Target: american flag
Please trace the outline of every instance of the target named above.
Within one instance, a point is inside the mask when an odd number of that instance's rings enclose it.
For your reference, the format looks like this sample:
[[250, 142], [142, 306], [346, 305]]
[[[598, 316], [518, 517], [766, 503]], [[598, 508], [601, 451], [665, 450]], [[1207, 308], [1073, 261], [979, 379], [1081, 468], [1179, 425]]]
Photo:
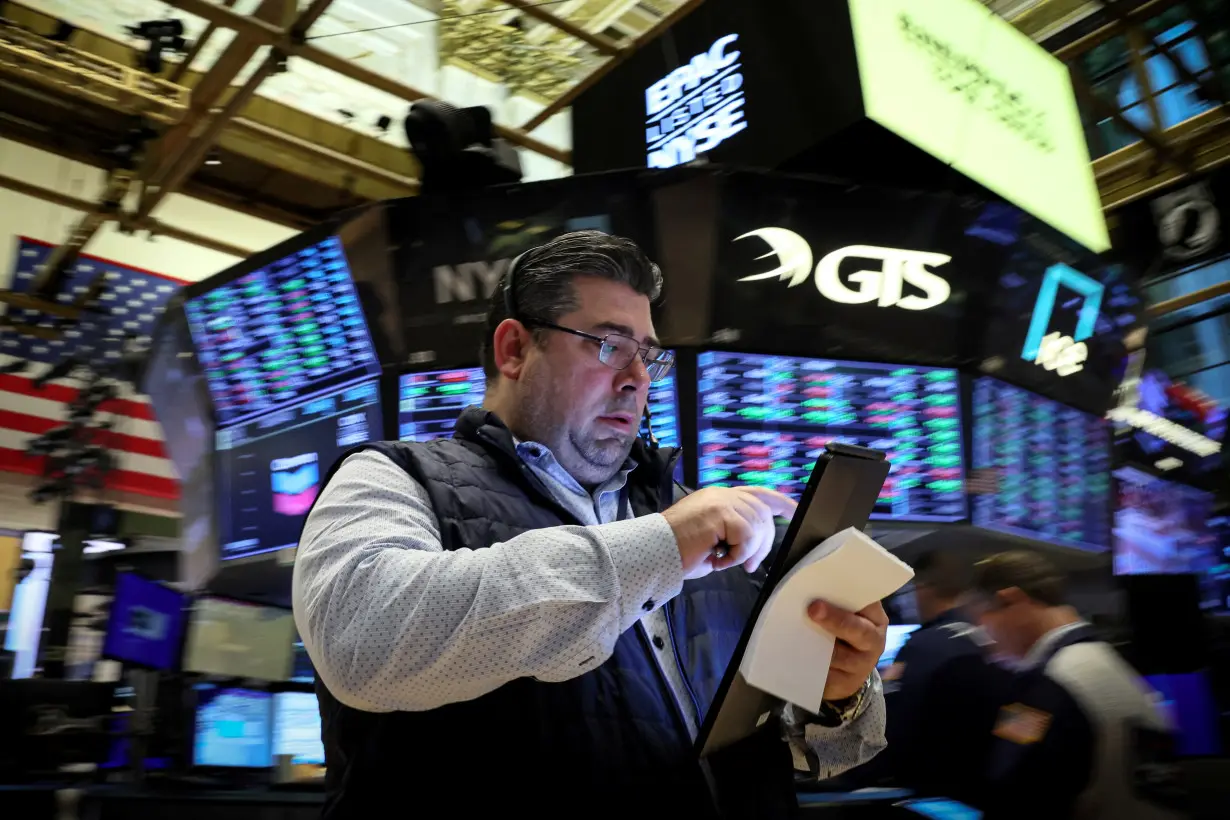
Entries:
[[[65, 279], [58, 299], [65, 303], [85, 292], [90, 281], [101, 272], [107, 278], [107, 287], [99, 298], [99, 312], [83, 314], [81, 321], [70, 325], [59, 340], [44, 340], [22, 335], [8, 329], [0, 330], [0, 368], [22, 359], [31, 363], [20, 373], [0, 373], [0, 470], [42, 476], [43, 458], [25, 456], [27, 441], [67, 421], [67, 405], [75, 399], [79, 390], [72, 379], [51, 381], [40, 389], [32, 383], [36, 377], [71, 355], [102, 365], [119, 359], [126, 336], [147, 345], [154, 323], [183, 281], [82, 254]], [[180, 493], [175, 469], [164, 451], [162, 433], [147, 398], [126, 387], [119, 397], [103, 403], [95, 419], [112, 421], [112, 430], [101, 432], [96, 442], [110, 449], [118, 463], [107, 479], [107, 490], [161, 499], [177, 499]], [[22, 237], [19, 242], [10, 289], [26, 292], [54, 246]], [[50, 326], [50, 321], [41, 313], [9, 309], [14, 321]]]

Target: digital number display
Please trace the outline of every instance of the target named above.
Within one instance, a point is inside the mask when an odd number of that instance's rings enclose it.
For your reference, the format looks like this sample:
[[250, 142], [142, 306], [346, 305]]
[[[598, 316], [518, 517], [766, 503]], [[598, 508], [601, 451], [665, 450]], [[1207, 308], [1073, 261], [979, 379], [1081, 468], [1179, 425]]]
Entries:
[[994, 474], [994, 491], [974, 497], [973, 520], [976, 525], [1081, 549], [1099, 551], [1108, 549], [1111, 542], [1111, 457], [1109, 428], [1105, 420], [991, 378], [980, 378], [974, 386], [973, 469]]
[[220, 426], [226, 426], [294, 402], [310, 394], [364, 376], [378, 376], [379, 365], [339, 239], [331, 237], [188, 301], [185, 307], [193, 340], [206, 376]]
[[[481, 367], [403, 374], [399, 380], [399, 410], [398, 423], [400, 440], [421, 442], [452, 436], [456, 420], [466, 407], [482, 404], [485, 392], [485, 376]], [[650, 385], [648, 402], [652, 418], [653, 431], [661, 446], [677, 447], [679, 443], [678, 428], [678, 407], [674, 372]]]
[[831, 442], [853, 444], [884, 451], [892, 465], [872, 518], [952, 522], [966, 518], [959, 381], [955, 370], [708, 351], [699, 356], [699, 484], [703, 486], [755, 485], [772, 487], [798, 499], [824, 446]]

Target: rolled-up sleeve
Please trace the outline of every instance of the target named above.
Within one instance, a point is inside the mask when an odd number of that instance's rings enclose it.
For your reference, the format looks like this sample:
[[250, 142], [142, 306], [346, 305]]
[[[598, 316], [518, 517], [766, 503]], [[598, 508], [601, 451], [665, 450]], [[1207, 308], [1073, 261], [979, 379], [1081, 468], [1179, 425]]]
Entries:
[[341, 702], [370, 712], [421, 711], [478, 697], [516, 678], [530, 677], [553, 682], [570, 679], [597, 667], [609, 657], [619, 636], [647, 612], [679, 593], [683, 572], [673, 533], [661, 514], [591, 527], [563, 526], [532, 531], [484, 549], [444, 551], [438, 525], [424, 488], [380, 453], [365, 451], [348, 457], [325, 488], [306, 522], [295, 562], [292, 592], [296, 624], [319, 677]]

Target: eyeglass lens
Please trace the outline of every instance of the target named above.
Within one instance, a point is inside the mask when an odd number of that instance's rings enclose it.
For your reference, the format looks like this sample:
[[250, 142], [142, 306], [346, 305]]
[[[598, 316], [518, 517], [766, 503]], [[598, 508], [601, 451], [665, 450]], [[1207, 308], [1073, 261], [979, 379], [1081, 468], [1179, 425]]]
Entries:
[[[617, 370], [622, 370], [630, 365], [636, 356], [640, 354], [641, 348], [638, 342], [634, 339], [616, 334], [611, 334], [605, 337], [599, 349], [599, 361]], [[669, 352], [652, 346], [645, 355], [645, 364], [650, 381], [656, 381], [668, 374], [673, 364], [673, 357]]]

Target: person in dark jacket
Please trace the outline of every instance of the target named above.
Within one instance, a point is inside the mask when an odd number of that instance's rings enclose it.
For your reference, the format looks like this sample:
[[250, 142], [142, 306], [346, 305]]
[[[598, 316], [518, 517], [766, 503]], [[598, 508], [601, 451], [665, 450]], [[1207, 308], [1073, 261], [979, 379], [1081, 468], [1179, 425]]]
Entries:
[[923, 795], [952, 797], [970, 803], [982, 802], [985, 762], [990, 745], [991, 730], [1011, 677], [1008, 671], [989, 662], [987, 651], [988, 640], [961, 607], [970, 589], [971, 567], [956, 554], [941, 549], [920, 554], [913, 562], [915, 599], [921, 625], [909, 637], [883, 675], [887, 715], [887, 749], [852, 775], [858, 784], [890, 783], [907, 786]]
[[651, 380], [665, 376], [674, 359], [655, 339], [649, 304], [660, 292], [661, 272], [634, 243], [595, 230], [561, 236], [516, 258], [491, 301], [483, 357], [488, 383], [483, 405], [462, 412], [452, 439], [423, 443], [381, 442], [351, 450], [331, 471], [305, 524], [294, 568], [293, 595], [296, 623], [316, 669], [327, 767], [325, 816], [331, 820], [382, 816], [413, 801], [428, 801], [454, 812], [527, 810], [539, 817], [585, 816], [782, 817], [795, 811], [791, 760], [810, 758], [822, 772], [836, 773], [864, 761], [883, 747], [883, 700], [874, 666], [884, 644], [887, 619], [879, 603], [855, 614], [816, 601], [806, 615], [839, 638], [817, 715], [789, 708], [750, 739], [700, 764], [692, 747], [754, 604], [775, 533], [774, 516], [791, 516], [794, 502], [765, 488], [707, 488], [688, 494], [671, 480], [679, 453], [645, 444], [637, 435]]

